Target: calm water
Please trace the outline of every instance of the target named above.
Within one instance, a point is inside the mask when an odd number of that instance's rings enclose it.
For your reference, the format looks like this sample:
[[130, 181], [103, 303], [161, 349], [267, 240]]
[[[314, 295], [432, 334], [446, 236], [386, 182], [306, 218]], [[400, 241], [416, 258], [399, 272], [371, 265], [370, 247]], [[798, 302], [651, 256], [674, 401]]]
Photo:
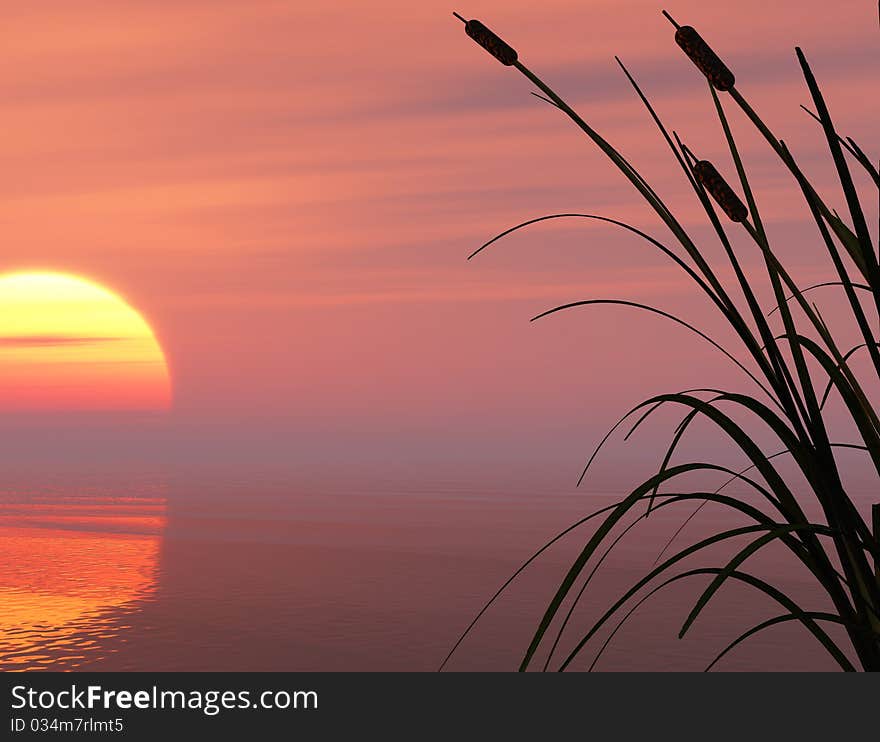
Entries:
[[[534, 548], [585, 513], [613, 500], [612, 494], [548, 488], [524, 482], [475, 484], [473, 479], [373, 476], [252, 478], [82, 475], [34, 484], [34, 476], [10, 481], [0, 495], [0, 665], [3, 669], [198, 670], [433, 670], [481, 604]], [[741, 630], [780, 611], [745, 589], [732, 584], [703, 615], [685, 641], [674, 638], [698, 586], [682, 584], [647, 601], [617, 635], [597, 667], [606, 670], [698, 670]], [[515, 669], [540, 613], [583, 535], [553, 550], [516, 584], [460, 649], [449, 667], [460, 670]], [[620, 545], [599, 571], [561, 646], [570, 648], [578, 630], [651, 565], [659, 547], [688, 512], [680, 509], [674, 516], [657, 513]], [[799, 627], [782, 625], [737, 648], [720, 666], [724, 669], [833, 669], [833, 665]], [[769, 552], [750, 566], [778, 580], [812, 608], [824, 605], [800, 571], [779, 553]], [[722, 523], [720, 514], [707, 510], [690, 537]], [[587, 666], [594, 652], [585, 653], [579, 667]]]

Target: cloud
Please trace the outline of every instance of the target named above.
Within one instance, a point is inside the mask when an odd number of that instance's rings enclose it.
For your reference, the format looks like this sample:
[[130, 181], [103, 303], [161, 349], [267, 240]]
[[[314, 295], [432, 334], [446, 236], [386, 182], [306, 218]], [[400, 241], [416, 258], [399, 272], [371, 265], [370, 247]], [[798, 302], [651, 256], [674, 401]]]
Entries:
[[0, 336], [0, 348], [27, 348], [60, 347], [99, 344], [123, 341], [126, 338], [116, 337], [82, 336], [50, 335], [31, 335], [29, 336]]

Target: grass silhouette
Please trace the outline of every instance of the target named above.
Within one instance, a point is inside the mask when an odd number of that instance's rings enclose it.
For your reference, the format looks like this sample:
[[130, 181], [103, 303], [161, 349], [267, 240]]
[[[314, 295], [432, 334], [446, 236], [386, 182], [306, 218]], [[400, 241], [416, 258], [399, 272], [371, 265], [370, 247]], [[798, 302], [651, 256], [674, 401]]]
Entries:
[[[636, 234], [673, 261], [711, 302], [736, 334], [737, 349], [725, 349], [694, 324], [651, 306], [621, 299], [588, 300], [556, 307], [533, 319], [582, 306], [615, 304], [657, 314], [686, 328], [735, 363], [757, 387], [754, 395], [711, 388], [656, 395], [628, 411], [598, 445], [581, 475], [582, 481], [597, 455], [614, 432], [631, 421], [628, 436], [660, 407], [679, 406], [686, 413], [672, 436], [658, 471], [617, 503], [591, 514], [564, 530], [531, 556], [483, 607], [450, 651], [441, 669], [482, 616], [518, 575], [554, 544], [588, 521], [597, 524], [558, 586], [523, 657], [520, 670], [533, 668], [539, 648], [547, 655], [542, 669], [569, 669], [604, 627], [611, 631], [592, 659], [591, 669], [623, 623], [644, 600], [669, 585], [692, 577], [710, 578], [680, 629], [681, 638], [728, 579], [750, 586], [782, 608], [777, 616], [747, 628], [713, 659], [707, 670], [738, 644], [769, 627], [792, 621], [802, 624], [843, 670], [880, 670], [880, 506], [873, 506], [870, 526], [844, 487], [835, 453], [842, 449], [855, 449], [869, 458], [875, 485], [880, 485], [880, 422], [867, 390], [880, 379], [880, 265], [848, 159], [866, 171], [875, 186], [880, 186], [878, 170], [862, 148], [836, 131], [821, 91], [801, 49], [795, 50], [816, 112], [808, 111], [823, 131], [847, 207], [845, 219], [825, 204], [782, 140], [777, 139], [739, 91], [733, 74], [693, 28], [679, 25], [664, 11], [675, 28], [675, 40], [705, 78], [737, 175], [744, 202], [710, 162], [698, 159], [673, 130], [668, 130], [628, 69], [617, 59], [701, 205], [723, 249], [733, 277], [726, 282], [666, 204], [632, 164], [519, 59], [517, 52], [482, 23], [462, 18], [466, 33], [500, 62], [521, 72], [540, 92], [533, 93], [562, 112], [598, 146], [652, 208], [675, 240], [668, 245], [624, 222], [592, 214], [554, 214], [523, 222], [485, 243], [472, 257], [504, 236], [540, 221], [568, 218], [600, 219]], [[770, 245], [721, 97], [726, 95], [762, 135], [794, 179], [836, 275], [820, 283], [800, 289]], [[593, 576], [618, 542], [651, 512], [683, 503], [698, 506], [666, 545], [652, 568], [588, 627], [580, 629], [575, 645], [561, 654], [562, 638]], [[772, 583], [743, 569], [750, 556], [772, 543], [784, 545], [829, 597], [833, 611], [809, 611]], [[748, 468], [738, 471], [705, 460], [672, 465], [672, 459], [685, 433], [696, 419], [710, 422], [748, 459]], [[839, 348], [836, 334], [807, 295], [825, 285], [841, 290], [863, 341], [851, 348]], [[690, 519], [709, 502], [743, 515], [749, 525], [719, 531], [667, 556], [675, 539]], [[763, 276], [777, 303], [769, 312], [762, 308], [734, 250], [728, 229], [743, 229], [763, 257]], [[853, 442], [833, 442], [828, 433], [826, 401], [837, 394], [858, 437]], [[680, 563], [720, 543], [746, 538], [746, 546], [736, 542], [733, 555], [720, 565], [681, 571]], [[715, 491], [670, 493], [665, 490], [693, 472], [719, 473], [726, 482]], [[780, 457], [792, 460], [808, 486], [795, 491], [778, 467]], [[722, 492], [733, 481], [749, 488], [759, 504]], [[812, 497], [822, 510], [821, 522], [810, 522], [801, 504], [804, 497]], [[758, 428], [770, 431], [779, 444], [771, 451], [756, 441]], [[852, 358], [867, 354], [869, 371], [858, 374]], [[843, 628], [834, 636], [827, 632], [828, 623]], [[782, 324], [783, 331], [771, 329], [770, 316]]]

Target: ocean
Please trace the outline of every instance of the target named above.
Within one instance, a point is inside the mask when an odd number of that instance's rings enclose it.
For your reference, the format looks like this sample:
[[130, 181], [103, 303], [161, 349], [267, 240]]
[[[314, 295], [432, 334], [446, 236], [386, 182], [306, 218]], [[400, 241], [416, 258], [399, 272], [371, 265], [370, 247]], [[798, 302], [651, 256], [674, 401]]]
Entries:
[[[425, 474], [389, 474], [376, 467], [366, 472], [296, 473], [270, 476], [258, 473], [100, 472], [9, 476], [0, 498], [0, 668], [70, 670], [436, 671], [473, 616], [520, 564], [557, 533], [593, 510], [616, 501], [622, 494], [546, 484], [547, 478]], [[750, 587], [731, 583], [720, 592], [681, 641], [676, 633], [708, 577], [673, 584], [645, 600], [613, 637], [594, 668], [609, 671], [701, 670], [739, 633], [782, 610]], [[546, 605], [594, 526], [584, 524], [536, 560], [489, 609], [447, 663], [448, 671], [516, 670]], [[632, 530], [603, 561], [572, 615], [547, 667], [555, 670], [596, 618], [648, 570], [665, 542], [694, 507], [686, 504], [658, 510]], [[756, 635], [722, 659], [717, 670], [831, 670], [837, 667], [804, 628], [790, 622]], [[783, 587], [810, 609], [828, 608], [806, 572], [784, 552], [772, 546], [745, 564], [756, 574]], [[739, 522], [710, 505], [683, 531], [675, 546]], [[573, 660], [569, 669], [587, 670], [610, 633], [604, 629]], [[684, 566], [719, 566], [728, 550], [717, 550]], [[544, 667], [547, 652], [539, 652], [534, 668]]]

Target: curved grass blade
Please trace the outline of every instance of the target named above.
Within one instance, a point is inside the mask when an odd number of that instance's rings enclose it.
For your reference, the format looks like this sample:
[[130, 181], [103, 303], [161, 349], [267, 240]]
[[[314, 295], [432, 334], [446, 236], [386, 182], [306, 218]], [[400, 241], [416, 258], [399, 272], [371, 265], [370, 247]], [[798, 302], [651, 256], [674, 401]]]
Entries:
[[[666, 498], [653, 509], [658, 510], [670, 505], [695, 499], [703, 500], [702, 504], [713, 502], [724, 505], [747, 516], [757, 523], [770, 527], [775, 526], [774, 521], [760, 510], [739, 499], [721, 495], [717, 491], [712, 493], [697, 493], [657, 496]], [[547, 670], [557, 647], [576, 608], [595, 574], [619, 542], [635, 527], [648, 517], [648, 513], [644, 513], [626, 527], [610, 544], [587, 576], [571, 604], [551, 646], [544, 665], [544, 670]], [[805, 559], [802, 545], [798, 542], [784, 537], [780, 539], [809, 567], [809, 562]], [[775, 505], [772, 495], [755, 482], [744, 477], [734, 475], [733, 479], [740, 478], [763, 494], [765, 498]]]
[[781, 526], [759, 537], [737, 553], [728, 563], [714, 578], [710, 584], [702, 593], [683, 624], [679, 632], [679, 638], [683, 638], [703, 609], [726, 581], [737, 569], [745, 561], [764, 546], [778, 539], [781, 535], [804, 530], [808, 530], [817, 535], [834, 536], [837, 532], [829, 527], [816, 524], [795, 524]]
[[[667, 399], [700, 409], [709, 418], [719, 425], [751, 460], [777, 496], [778, 507], [789, 523], [808, 523], [807, 519], [793, 495], [753, 441], [737, 423], [710, 405], [698, 399], [680, 395], [660, 395], [644, 402], [645, 407], [663, 399]], [[644, 493], [646, 486], [650, 491], [658, 484], [688, 471], [715, 468], [706, 464], [688, 464], [676, 466], [655, 475], [641, 485], [621, 504], [621, 510], [613, 512], [600, 527], [572, 565], [545, 613], [521, 664], [521, 669], [526, 669], [561, 604], [584, 565], [616, 522], [634, 503], [634, 498]], [[798, 456], [799, 441], [791, 436], [790, 432], [769, 410], [754, 399], [742, 395], [730, 394], [729, 398], [752, 410], [766, 421], [771, 427], [776, 429], [784, 443], [788, 443], [793, 455]], [[819, 567], [826, 575], [833, 572], [817, 542], [807, 540], [808, 545], [818, 549]], [[840, 593], [830, 588], [833, 600], [841, 601]], [[659, 569], [664, 569], [669, 563], [668, 559]]]
[[[850, 671], [855, 669], [834, 641], [788, 596], [777, 588], [750, 574], [737, 571], [731, 574], [730, 578], [747, 582], [778, 602], [791, 613], [798, 615], [801, 621], [829, 652], [843, 669]], [[570, 653], [559, 669], [564, 672], [589, 641], [616, 611], [643, 587], [673, 564], [698, 550], [696, 545], [673, 557], [630, 588], [591, 628]], [[747, 533], [759, 531], [761, 527], [749, 527], [749, 531], [734, 529], [717, 534], [704, 540], [701, 544], [710, 544]], [[696, 575], [714, 575], [722, 570], [716, 568], [700, 568], [685, 572], [671, 578], [666, 582], [670, 583]]]
[[[824, 408], [831, 391], [834, 385], [833, 381], [829, 380], [823, 393], [820, 403], [820, 409]], [[867, 344], [863, 343], [852, 348], [844, 354], [843, 359], [845, 363], [851, 356], [859, 350], [867, 348]]]
[[586, 300], [570, 303], [553, 308], [533, 317], [531, 321], [536, 321], [558, 312], [577, 307], [595, 305], [609, 305], [628, 306], [659, 315], [671, 320], [685, 327], [702, 338], [722, 353], [747, 375], [769, 397], [773, 400], [773, 395], [767, 387], [734, 356], [707, 335], [689, 323], [669, 313], [651, 306], [625, 300], [616, 300], [598, 299], [596, 300]]
[[843, 358], [838, 363], [833, 359], [813, 340], [804, 336], [800, 335], [797, 340], [821, 365], [846, 405], [873, 460], [879, 475], [880, 473], [880, 430], [876, 422], [876, 417], [870, 404], [858, 390], [853, 388], [846, 372], [848, 368]]
[[[636, 488], [602, 523], [571, 566], [546, 611], [537, 629], [521, 665], [521, 670], [526, 668], [559, 608], [585, 564], [611, 529], [640, 498], [644, 493], [653, 490], [656, 485], [690, 471], [705, 470], [719, 470], [718, 466], [704, 463], [678, 465], [651, 477]], [[806, 523], [806, 518], [787, 486], [746, 433], [730, 418], [701, 400], [683, 395], [659, 395], [642, 403], [645, 407], [664, 399], [703, 409], [706, 415], [722, 428], [753, 462], [778, 498], [774, 501], [787, 521]], [[759, 410], [763, 407], [755, 400], [746, 397], [747, 402], [755, 404]], [[729, 395], [733, 398], [739, 395]]]
[[710, 465], [688, 464], [672, 468], [662, 475], [656, 475], [643, 483], [612, 510], [595, 531], [569, 569], [544, 614], [520, 666], [521, 671], [527, 668], [559, 608], [585, 564], [617, 522], [627, 513], [629, 509], [647, 493], [651, 491], [656, 481], [665, 481], [688, 471], [695, 471]]
[[[802, 295], [819, 288], [837, 286], [844, 287], [846, 284], [840, 281], [827, 281], [825, 282], [817, 283], [803, 289], [798, 292]], [[852, 288], [872, 293], [871, 287], [864, 284], [852, 283]], [[779, 305], [778, 305], [768, 312], [768, 316], [770, 316], [779, 310]], [[794, 293], [786, 298], [786, 303], [795, 298]]]
[[597, 510], [572, 524], [558, 533], [535, 552], [507, 579], [491, 598], [486, 602], [454, 644], [437, 670], [442, 671], [458, 648], [467, 637], [481, 618], [516, 578], [542, 554], [555, 544], [580, 526], [599, 516], [616, 508], [617, 503]]
[[565, 218], [584, 218], [609, 223], [620, 227], [642, 238], [660, 250], [686, 272], [690, 278], [695, 281], [722, 311], [726, 311], [724, 305], [709, 286], [694, 270], [669, 248], [659, 241], [637, 228], [627, 223], [611, 218], [598, 215], [579, 213], [559, 213], [534, 218], [516, 225], [500, 233], [482, 245], [468, 256], [468, 261], [494, 243], [514, 232], [534, 224], [549, 220]]
[[[653, 563], [657, 564], [675, 540], [683, 531], [686, 527], [699, 513], [708, 502], [704, 502], [699, 505], [683, 522], [676, 530], [668, 540], [658, 554]], [[719, 493], [728, 486], [740, 478], [739, 475], [743, 475], [754, 469], [755, 465], [751, 465], [737, 472], [737, 476], [730, 477], [718, 488], [714, 492], [715, 494]], [[866, 447], [858, 444], [838, 443], [831, 443], [832, 448], [845, 448], [866, 451]], [[783, 455], [791, 453], [787, 449], [770, 454], [766, 457], [768, 461]]]
[[[592, 671], [617, 633], [641, 605], [658, 592], [679, 579], [678, 576], [665, 581], [652, 589], [638, 600], [627, 612], [610, 633], [600, 648], [587, 670]], [[703, 671], [707, 672], [732, 649], [750, 636], [777, 623], [790, 620], [802, 621], [802, 616], [794, 614], [788, 613], [762, 623], [746, 632], [728, 645]], [[814, 620], [823, 620], [838, 623], [844, 626], [848, 624], [837, 615], [825, 612], [810, 612], [804, 611], [803, 616]]]
[[[647, 418], [666, 403], [664, 402], [659, 402], [645, 412], [630, 429], [624, 437], [625, 442], [630, 438]], [[724, 396], [726, 392], [719, 389], [703, 387], [699, 387], [681, 391], [678, 394], [691, 394], [699, 392], [705, 392], [712, 393], [718, 396]]]
[[[665, 471], [677, 446], [691, 422], [697, 417], [699, 411], [695, 409], [688, 413], [674, 431], [672, 440], [668, 447], [661, 464], [660, 471]], [[648, 503], [648, 514], [651, 511], [655, 498], [659, 492], [657, 487], [652, 492], [652, 497]], [[722, 397], [715, 397], [717, 399]]]
[[[596, 510], [562, 530], [544, 544], [527, 559], [520, 566], [502, 585], [496, 592], [483, 606], [457, 640], [439, 667], [439, 671], [442, 671], [455, 652], [485, 613], [514, 581], [524, 571], [540, 556], [570, 533], [586, 523], [619, 507], [619, 502]], [[731, 498], [722, 497], [716, 498], [717, 493], [701, 493], [699, 494], [663, 494], [658, 496], [665, 499], [658, 508], [666, 502], [666, 498], [677, 501], [682, 500], [701, 499], [709, 497], [720, 503], [725, 504], [738, 510], [760, 522], [773, 522], [756, 508]], [[757, 483], [745, 477], [739, 477], [744, 481], [754, 487], [772, 502], [772, 496]], [[710, 465], [709, 469], [730, 474], [737, 478], [736, 473], [723, 467]], [[649, 495], [643, 495], [642, 499], [647, 499]]]
[[[766, 629], [778, 624], [794, 620], [801, 621], [802, 617], [798, 615], [790, 613], [786, 613], [767, 620], [751, 628], [742, 634], [724, 648], [712, 661], [705, 669], [705, 672], [709, 672], [724, 656], [741, 643], [750, 637]], [[807, 617], [815, 621], [819, 620], [846, 625], [846, 623], [837, 615], [825, 612], [804, 612], [803, 616]]]
[[[630, 417], [645, 406], [643, 402], [631, 409], [613, 425], [611, 429], [606, 433], [594, 449], [579, 477], [576, 486], [580, 486], [591, 466], [605, 444], [619, 427]], [[629, 430], [624, 439], [627, 440], [646, 419], [654, 412], [666, 403], [666, 401], [661, 401], [656, 403], [645, 412]], [[704, 391], [719, 394], [724, 394], [721, 390], [709, 388], [696, 388], [680, 392], [680, 394], [686, 394]]]

